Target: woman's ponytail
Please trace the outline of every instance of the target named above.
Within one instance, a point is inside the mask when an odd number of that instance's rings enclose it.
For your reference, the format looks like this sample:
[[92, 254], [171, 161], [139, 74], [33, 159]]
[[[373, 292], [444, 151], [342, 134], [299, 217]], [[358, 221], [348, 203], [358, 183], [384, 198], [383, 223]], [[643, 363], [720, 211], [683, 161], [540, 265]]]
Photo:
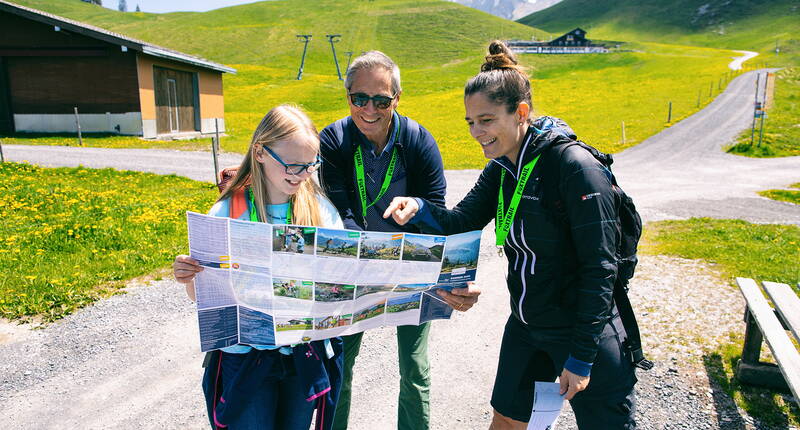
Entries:
[[482, 93], [494, 103], [504, 105], [509, 113], [513, 113], [521, 102], [525, 102], [532, 108], [532, 92], [528, 76], [523, 67], [519, 65], [515, 55], [503, 41], [496, 40], [490, 43], [488, 52], [478, 74], [469, 80], [465, 87], [465, 97], [478, 93]]

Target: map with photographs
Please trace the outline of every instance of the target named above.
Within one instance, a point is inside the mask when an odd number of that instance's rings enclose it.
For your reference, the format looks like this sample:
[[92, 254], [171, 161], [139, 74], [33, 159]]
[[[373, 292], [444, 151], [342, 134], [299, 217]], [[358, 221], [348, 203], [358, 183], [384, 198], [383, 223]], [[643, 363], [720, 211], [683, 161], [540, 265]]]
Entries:
[[480, 230], [450, 236], [346, 230], [292, 225], [276, 225], [209, 216], [188, 211], [187, 216], [190, 253], [205, 269], [196, 276], [195, 283], [201, 350], [208, 351], [238, 344], [263, 345], [289, 345], [356, 333], [382, 326], [417, 325], [436, 319], [448, 319], [453, 310], [440, 299], [435, 290], [461, 287], [475, 279], [480, 245]]

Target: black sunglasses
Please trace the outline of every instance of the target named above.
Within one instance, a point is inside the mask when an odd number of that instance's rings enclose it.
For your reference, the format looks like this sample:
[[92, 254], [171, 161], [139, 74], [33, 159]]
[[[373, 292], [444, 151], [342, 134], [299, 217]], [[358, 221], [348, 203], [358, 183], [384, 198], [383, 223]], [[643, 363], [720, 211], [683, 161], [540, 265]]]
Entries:
[[321, 163], [320, 157], [318, 154], [315, 161], [311, 163], [303, 164], [288, 164], [283, 161], [276, 153], [266, 146], [262, 145], [263, 148], [277, 161], [285, 168], [285, 172], [290, 175], [300, 175], [307, 170], [311, 173], [315, 172], [318, 167]]
[[390, 106], [392, 101], [396, 98], [396, 94], [391, 97], [380, 95], [370, 96], [366, 94], [362, 93], [350, 93], [349, 96], [352, 104], [358, 107], [362, 107], [366, 106], [369, 101], [372, 100], [374, 105], [377, 109], [386, 109]]

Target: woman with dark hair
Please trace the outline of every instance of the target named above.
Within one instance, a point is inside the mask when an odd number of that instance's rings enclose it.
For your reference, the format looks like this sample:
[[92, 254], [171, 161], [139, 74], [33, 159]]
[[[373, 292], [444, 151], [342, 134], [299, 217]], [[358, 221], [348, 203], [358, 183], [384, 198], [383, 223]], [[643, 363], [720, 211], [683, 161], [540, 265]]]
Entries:
[[580, 429], [635, 429], [633, 388], [637, 377], [622, 345], [625, 335], [612, 299], [617, 269], [616, 249], [620, 236], [616, 213], [620, 196], [613, 190], [610, 172], [580, 145], [571, 145], [560, 151], [554, 148], [576, 139], [570, 127], [552, 117], [530, 118], [532, 101], [529, 79], [505, 44], [493, 41], [480, 72], [468, 81], [465, 88], [466, 122], [489, 162], [469, 194], [451, 211], [417, 198], [397, 197], [383, 215], [401, 224], [411, 221], [424, 232], [453, 234], [482, 228], [495, 218], [497, 244], [508, 258], [507, 284], [511, 298], [511, 314], [505, 328], [491, 403], [495, 411], [490, 429], [524, 429], [532, 411], [535, 381], [553, 381], [559, 376], [562, 394], [570, 401]]

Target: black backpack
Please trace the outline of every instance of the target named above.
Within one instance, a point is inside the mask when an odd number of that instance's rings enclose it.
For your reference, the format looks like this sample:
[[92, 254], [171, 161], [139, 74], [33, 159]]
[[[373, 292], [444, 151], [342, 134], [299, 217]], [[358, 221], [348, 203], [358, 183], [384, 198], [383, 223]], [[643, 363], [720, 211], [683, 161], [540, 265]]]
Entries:
[[637, 367], [646, 370], [653, 368], [653, 363], [645, 358], [642, 349], [640, 333], [634, 312], [627, 294], [629, 281], [633, 277], [638, 260], [637, 255], [637, 248], [642, 232], [642, 221], [631, 198], [619, 187], [610, 167], [613, 162], [613, 156], [602, 152], [582, 141], [570, 140], [569, 142], [555, 143], [547, 152], [543, 174], [544, 198], [544, 206], [554, 212], [554, 217], [570, 231], [566, 215], [558, 188], [559, 172], [564, 151], [571, 146], [577, 145], [585, 149], [609, 171], [613, 189], [619, 198], [619, 206], [617, 212], [618, 223], [621, 235], [616, 251], [618, 273], [614, 288], [613, 297], [627, 336], [624, 344], [630, 360]]

